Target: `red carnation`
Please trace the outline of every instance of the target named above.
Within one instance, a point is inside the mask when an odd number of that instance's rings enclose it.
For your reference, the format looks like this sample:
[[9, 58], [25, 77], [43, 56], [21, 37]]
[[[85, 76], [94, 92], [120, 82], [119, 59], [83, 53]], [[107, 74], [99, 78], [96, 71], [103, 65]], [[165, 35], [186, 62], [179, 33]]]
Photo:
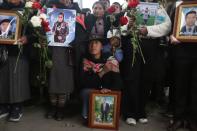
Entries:
[[139, 0], [132, 0], [128, 3], [128, 7], [131, 8], [136, 8], [138, 6], [139, 2]]
[[49, 22], [42, 20], [42, 24], [41, 22], [43, 28], [44, 28], [45, 33], [46, 32], [49, 32], [50, 30], [49, 26]]
[[40, 3], [38, 2], [34, 2], [32, 6], [33, 9], [41, 9], [42, 7]]
[[109, 7], [107, 11], [110, 15], [111, 14], [115, 12], [116, 10], [115, 6], [113, 5]]
[[127, 24], [128, 22], [128, 18], [124, 16], [123, 15], [120, 19], [120, 23], [122, 27], [123, 26]]

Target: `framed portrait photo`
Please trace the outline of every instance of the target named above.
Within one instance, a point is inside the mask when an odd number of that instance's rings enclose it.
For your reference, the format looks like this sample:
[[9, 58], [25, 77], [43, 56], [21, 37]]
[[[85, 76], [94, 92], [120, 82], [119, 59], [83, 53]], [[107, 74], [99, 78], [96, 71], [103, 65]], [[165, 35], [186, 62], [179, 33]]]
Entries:
[[89, 113], [89, 121], [88, 125], [90, 128], [94, 128], [109, 129], [118, 130], [119, 126], [120, 107], [121, 92], [117, 91], [113, 91], [109, 93], [105, 94], [101, 93], [99, 90], [95, 90], [91, 92], [90, 96]]
[[51, 30], [50, 32], [47, 32], [47, 39], [50, 47], [51, 46], [57, 46], [68, 47], [71, 42], [75, 39], [75, 35], [76, 19], [76, 12], [75, 10], [65, 9], [61, 9], [55, 8], [57, 9], [51, 8], [47, 8], [47, 18], [49, 22], [49, 26]]
[[157, 3], [144, 2], [140, 2], [140, 3], [137, 7], [137, 25], [142, 26], [148, 26], [155, 25], [156, 23], [157, 14], [159, 6], [159, 4]]
[[184, 42], [197, 42], [197, 2], [183, 2], [178, 6], [176, 10], [175, 17], [173, 33], [174, 35], [179, 41]]
[[20, 38], [21, 34], [21, 24], [19, 16], [19, 13], [17, 11], [5, 10], [0, 10], [0, 44], [13, 44]]

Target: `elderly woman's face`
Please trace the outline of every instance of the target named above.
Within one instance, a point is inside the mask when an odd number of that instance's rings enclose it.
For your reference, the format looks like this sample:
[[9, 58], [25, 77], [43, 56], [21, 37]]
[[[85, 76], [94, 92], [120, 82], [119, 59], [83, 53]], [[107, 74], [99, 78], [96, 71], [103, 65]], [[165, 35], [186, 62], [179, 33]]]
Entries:
[[20, 0], [8, 0], [8, 2], [12, 4], [17, 5], [22, 1]]
[[106, 10], [110, 7], [110, 5], [109, 1], [105, 0], [100, 0], [101, 4], [102, 2], [105, 7], [105, 11]]
[[104, 15], [104, 11], [105, 13], [103, 6], [100, 4], [95, 4], [93, 8], [93, 14], [97, 17], [103, 17]]
[[71, 0], [60, 0], [60, 3], [64, 4], [65, 6], [69, 6], [71, 4]]

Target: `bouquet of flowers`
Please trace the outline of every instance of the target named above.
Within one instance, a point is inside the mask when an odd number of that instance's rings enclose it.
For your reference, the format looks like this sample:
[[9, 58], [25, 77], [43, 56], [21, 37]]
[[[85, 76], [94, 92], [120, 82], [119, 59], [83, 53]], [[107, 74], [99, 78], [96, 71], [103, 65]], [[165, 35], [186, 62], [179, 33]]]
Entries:
[[111, 6], [107, 9], [109, 20], [110, 18], [111, 28], [113, 28], [113, 21], [114, 23], [116, 19], [115, 16], [115, 12], [116, 10], [114, 5]]
[[[39, 54], [40, 68], [40, 72], [38, 76], [37, 77], [41, 84], [45, 84], [46, 80], [46, 78], [47, 68], [51, 68], [52, 66], [52, 62], [49, 58], [48, 53], [48, 45], [47, 41], [46, 32], [50, 31], [49, 24], [46, 20], [47, 20], [47, 17], [45, 13], [44, 14], [45, 10], [40, 2], [34, 2], [28, 1], [30, 2], [26, 2], [24, 9], [21, 16], [22, 23], [24, 27], [23, 34], [24, 35], [26, 31], [28, 26], [32, 27], [34, 34], [32, 34], [36, 39], [37, 37], [37, 42], [33, 44], [34, 47], [39, 49]], [[23, 47], [21, 44], [17, 44], [19, 45], [19, 54], [17, 60], [18, 61], [21, 51]], [[15, 67], [16, 69], [17, 67], [17, 62]]]
[[137, 11], [136, 7], [138, 6], [139, 2], [138, 0], [130, 0], [126, 5], [126, 7], [124, 4], [125, 8], [125, 13], [126, 11], [125, 15], [120, 18], [120, 23], [122, 27], [121, 28], [122, 35], [126, 35], [131, 34], [132, 38], [131, 36], [131, 42], [133, 49], [133, 54], [132, 65], [134, 65], [136, 58], [136, 53], [139, 53], [144, 63], [145, 63], [145, 61], [143, 53], [140, 45], [139, 30], [138, 31], [139, 27], [137, 25], [137, 20], [136, 22], [137, 16]]

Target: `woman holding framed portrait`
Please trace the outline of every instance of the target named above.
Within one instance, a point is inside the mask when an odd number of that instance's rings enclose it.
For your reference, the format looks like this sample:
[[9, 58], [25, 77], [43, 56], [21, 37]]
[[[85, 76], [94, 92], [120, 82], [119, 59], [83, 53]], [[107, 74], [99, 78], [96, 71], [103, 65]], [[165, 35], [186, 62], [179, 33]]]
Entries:
[[[121, 66], [121, 67], [125, 89], [123, 93], [123, 109], [123, 114], [127, 124], [136, 126], [137, 122], [144, 124], [148, 123], [148, 117], [145, 109], [148, 97], [150, 94], [150, 89], [151, 91], [155, 85], [156, 87], [156, 94], [158, 99], [160, 97], [159, 93], [161, 93], [161, 84], [164, 76], [163, 51], [161, 46], [160, 48], [160, 38], [166, 36], [170, 31], [171, 25], [171, 21], [168, 15], [162, 5], [159, 5], [157, 0], [144, 0], [141, 6], [143, 5], [143, 9], [145, 10], [151, 6], [152, 9], [154, 4], [154, 10], [150, 12], [156, 12], [155, 20], [158, 16], [164, 20], [160, 22], [152, 22], [156, 24], [150, 25], [148, 24], [150, 20], [146, 21], [148, 25], [143, 25], [139, 29], [141, 39], [140, 43], [145, 60], [145, 64], [142, 60], [139, 53], [136, 53], [136, 59], [134, 65], [132, 66], [133, 51], [131, 43], [131, 35], [127, 35], [122, 37], [123, 60]], [[131, 17], [129, 25], [133, 25], [133, 21]], [[143, 17], [141, 19], [143, 24], [144, 24]]]
[[[53, 65], [50, 71], [49, 82], [49, 87], [48, 91], [49, 95], [49, 107], [46, 116], [49, 119], [54, 119], [58, 121], [59, 121], [63, 120], [64, 116], [64, 108], [66, 103], [70, 100], [70, 96], [74, 89], [74, 76], [73, 55], [73, 46], [68, 43], [69, 44], [63, 47], [59, 46], [51, 46], [49, 47], [52, 53], [52, 59]], [[51, 6], [57, 8], [58, 11], [60, 11], [57, 16], [58, 17], [58, 21], [54, 23], [54, 29], [53, 31], [55, 32], [54, 39], [55, 42], [62, 42], [62, 43], [66, 40], [66, 36], [69, 32], [67, 23], [64, 20], [65, 14], [61, 12], [65, 12], [64, 11], [64, 9], [69, 9], [76, 10], [79, 14], [80, 10], [77, 4], [72, 2], [71, 0], [58, 0], [60, 1], [55, 1], [55, 4], [53, 4], [53, 1], [47, 1], [49, 2], [45, 4], [49, 7], [46, 7], [51, 9]]]
[[[178, 39], [180, 38], [175, 35], [175, 33], [171, 33], [170, 38], [171, 48], [173, 67], [172, 66], [173, 72], [173, 77], [174, 86], [173, 84], [174, 91], [173, 95], [174, 99], [174, 110], [173, 114], [174, 116], [173, 121], [168, 128], [169, 131], [173, 131], [177, 130], [183, 126], [184, 124], [184, 127], [189, 127], [190, 131], [196, 131], [197, 129], [197, 94], [197, 82], [196, 84], [197, 78], [197, 51], [196, 53], [197, 47], [197, 42], [191, 40], [190, 34], [189, 33], [187, 37], [188, 41], [184, 41], [184, 39]], [[188, 32], [195, 31], [195, 26], [193, 26], [197, 18], [196, 12], [194, 10], [197, 6], [197, 2], [194, 0], [181, 0], [183, 1], [175, 2], [174, 4], [174, 8], [172, 8], [171, 12], [173, 12], [171, 17], [174, 22], [174, 32], [178, 31], [176, 30], [181, 28], [181, 32]], [[180, 25], [175, 21], [185, 21], [186, 26], [180, 27]], [[184, 17], [180, 17], [178, 12], [179, 12], [186, 15]], [[188, 27], [193, 27], [190, 31]], [[186, 39], [185, 35], [184, 36]], [[190, 39], [191, 41], [188, 40]]]
[[91, 91], [96, 89], [101, 91], [101, 93], [110, 93], [112, 89], [113, 90], [117, 90], [120, 91], [122, 87], [122, 83], [119, 70], [119, 66], [118, 61], [109, 54], [108, 53], [104, 53], [102, 52], [103, 42], [103, 38], [102, 38], [98, 36], [94, 36], [90, 38], [88, 47], [88, 51], [87, 53], [84, 57], [81, 69], [81, 76], [80, 74], [81, 80], [81, 88], [82, 86], [81, 95], [83, 104], [82, 107], [82, 117], [87, 121], [88, 117], [89, 98]]
[[[21, 51], [20, 50], [17, 45], [10, 45], [15, 43], [5, 44], [7, 43], [0, 43], [5, 46], [8, 52], [8, 58], [4, 65], [0, 67], [0, 118], [5, 117], [9, 115], [8, 120], [14, 122], [15, 122], [19, 121], [22, 116], [23, 113], [22, 108], [23, 102], [29, 99], [30, 99], [29, 77], [29, 54], [31, 46], [31, 42], [35, 41], [34, 40], [30, 34], [32, 34], [31, 29], [30, 27], [29, 30], [23, 31], [26, 33], [18, 40], [17, 38], [17, 43], [22, 44], [23, 44], [23, 50]], [[24, 7], [24, 3], [20, 0], [6, 0], [0, 5], [0, 9], [4, 9], [8, 14], [8, 10], [12, 10], [21, 11]], [[2, 27], [2, 26], [6, 27], [7, 31], [7, 33], [2, 34], [2, 35], [6, 35], [8, 36], [4, 36], [8, 38], [9, 35], [8, 26], [12, 26], [9, 22], [13, 21], [8, 18], [13, 18], [12, 15], [8, 15], [6, 19], [1, 20], [1, 31], [6, 31]], [[21, 52], [21, 53], [19, 58], [17, 59], [19, 52]], [[16, 33], [21, 33], [22, 35], [22, 30], [18, 30], [20, 31]], [[17, 67], [16, 65], [17, 62]]]

